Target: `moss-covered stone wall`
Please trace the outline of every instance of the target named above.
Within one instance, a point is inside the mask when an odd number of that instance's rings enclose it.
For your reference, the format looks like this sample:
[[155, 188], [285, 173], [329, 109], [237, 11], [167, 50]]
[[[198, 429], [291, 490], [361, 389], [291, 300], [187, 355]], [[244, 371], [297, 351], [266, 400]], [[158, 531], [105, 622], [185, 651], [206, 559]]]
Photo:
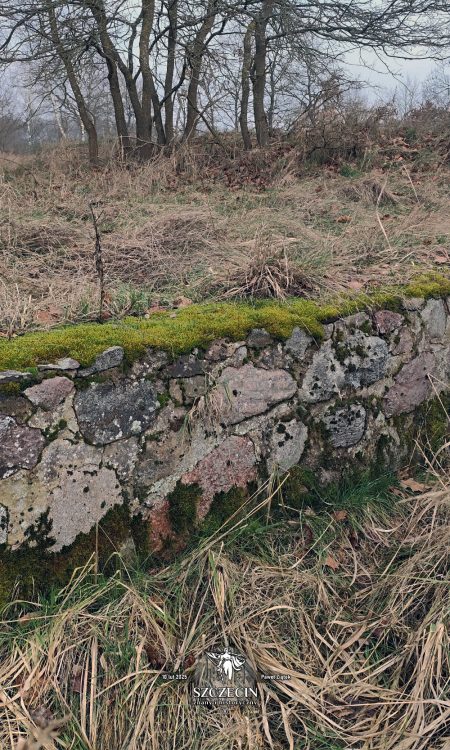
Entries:
[[193, 306], [174, 317], [159, 315], [153, 320], [82, 326], [28, 335], [0, 345], [0, 598], [8, 596], [18, 576], [25, 586], [64, 581], [95, 549], [104, 563], [112, 553], [136, 548], [160, 557], [176, 551], [201, 529], [215, 529], [270, 477], [290, 476], [284, 486], [290, 504], [298, 508], [313, 479], [319, 486], [339, 481], [340, 477], [376, 466], [380, 472], [395, 469], [411, 459], [417, 436], [433, 451], [448, 433], [447, 414], [450, 367], [450, 282], [434, 275], [407, 287], [346, 299], [326, 305], [300, 300], [282, 304]]

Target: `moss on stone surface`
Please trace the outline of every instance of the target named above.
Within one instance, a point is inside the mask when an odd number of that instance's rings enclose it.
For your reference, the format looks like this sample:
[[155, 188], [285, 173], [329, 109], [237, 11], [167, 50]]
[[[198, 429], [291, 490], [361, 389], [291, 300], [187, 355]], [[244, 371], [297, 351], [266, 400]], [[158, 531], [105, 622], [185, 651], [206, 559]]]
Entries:
[[179, 481], [172, 493], [168, 495], [169, 509], [169, 517], [172, 528], [175, 533], [180, 535], [184, 535], [192, 533], [196, 526], [197, 508], [198, 501], [201, 497], [201, 488], [196, 484], [186, 485]]
[[450, 433], [450, 424], [449, 420], [450, 408], [450, 392], [447, 391], [430, 401], [424, 403], [414, 413], [415, 432], [419, 434], [421, 438], [421, 445], [428, 458], [432, 458], [436, 453], [445, 443], [449, 439]]
[[89, 365], [100, 352], [113, 345], [121, 345], [125, 351], [127, 364], [136, 359], [150, 346], [175, 354], [191, 351], [194, 347], [206, 347], [217, 338], [243, 339], [252, 328], [264, 328], [276, 338], [285, 339], [291, 334], [294, 327], [299, 326], [318, 339], [322, 338], [323, 324], [365, 309], [387, 308], [400, 309], [403, 298], [414, 297], [440, 297], [450, 295], [450, 279], [438, 274], [431, 273], [419, 277], [409, 284], [357, 295], [344, 295], [325, 303], [302, 299], [292, 299], [285, 302], [265, 301], [254, 303], [209, 303], [192, 305], [179, 311], [175, 314], [166, 312], [154, 314], [147, 320], [128, 318], [120, 322], [100, 324], [91, 323], [65, 327], [46, 332], [29, 333], [9, 341], [0, 340], [0, 369], [30, 369], [43, 362], [50, 362], [62, 356], [72, 356], [83, 365]]
[[14, 590], [15, 598], [20, 597], [26, 598], [36, 591], [45, 593], [54, 587], [60, 588], [68, 583], [75, 569], [84, 565], [97, 550], [99, 569], [108, 569], [112, 556], [130, 536], [130, 521], [128, 509], [124, 506], [116, 506], [107, 513], [98, 526], [98, 538], [95, 527], [87, 534], [80, 534], [72, 545], [56, 553], [52, 553], [48, 542], [44, 536], [33, 533], [29, 540], [35, 546], [25, 545], [14, 551], [0, 547], [0, 609], [9, 602]]
[[226, 492], [221, 492], [215, 495], [208, 514], [205, 519], [201, 527], [201, 535], [204, 537], [214, 533], [224, 525], [230, 517], [234, 515], [241, 508], [248, 498], [249, 492], [242, 488], [235, 487]]
[[317, 484], [317, 477], [314, 471], [300, 466], [294, 466], [289, 470], [288, 477], [284, 483], [282, 489], [282, 494], [284, 503], [291, 508], [298, 509], [303, 507], [306, 499]]

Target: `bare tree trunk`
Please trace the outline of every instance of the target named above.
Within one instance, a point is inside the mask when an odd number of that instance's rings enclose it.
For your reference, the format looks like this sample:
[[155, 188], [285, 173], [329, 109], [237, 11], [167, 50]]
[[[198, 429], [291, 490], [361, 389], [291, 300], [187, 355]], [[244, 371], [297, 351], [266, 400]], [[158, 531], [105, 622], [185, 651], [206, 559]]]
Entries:
[[272, 137], [274, 133], [274, 117], [275, 113], [276, 93], [276, 82], [275, 77], [276, 63], [276, 59], [270, 64], [269, 77], [270, 86], [269, 91], [269, 105], [267, 113], [267, 121], [268, 127], [269, 137]]
[[239, 119], [240, 128], [245, 150], [251, 150], [252, 144], [248, 124], [248, 111], [250, 92], [250, 73], [252, 62], [252, 38], [254, 30], [253, 21], [248, 27], [244, 36], [243, 49], [243, 59], [241, 75], [241, 84], [242, 88], [241, 95], [241, 105]]
[[61, 116], [61, 112], [58, 108], [56, 98], [53, 92], [50, 95], [52, 106], [53, 111], [56, 123], [62, 140], [67, 140], [67, 134], [64, 128]]
[[129, 98], [135, 119], [136, 129], [136, 139], [138, 143], [146, 148], [150, 147], [151, 130], [150, 123], [150, 110], [145, 118], [139, 95], [136, 81], [131, 67], [126, 64], [122, 58], [110, 37], [107, 28], [108, 21], [103, 0], [96, 1], [90, 0], [89, 5], [90, 9], [98, 27], [100, 40], [105, 58], [113, 60], [116, 66], [123, 76], [126, 85]]
[[209, 0], [207, 14], [195, 38], [190, 54], [188, 54], [191, 72], [187, 96], [187, 112], [185, 129], [183, 139], [186, 141], [190, 140], [194, 134], [198, 120], [198, 92], [202, 62], [205, 49], [205, 42], [208, 35], [211, 31], [215, 20], [215, 12], [216, 0]]
[[253, 91], [255, 125], [258, 144], [261, 148], [267, 146], [269, 139], [269, 132], [264, 102], [266, 77], [266, 56], [267, 52], [266, 35], [267, 25], [273, 10], [274, 0], [263, 0], [262, 7], [255, 21], [255, 45], [254, 68]]
[[177, 40], [178, 8], [178, 0], [170, 0], [168, 8], [168, 15], [170, 27], [168, 34], [167, 51], [168, 56], [167, 61], [164, 91], [165, 127], [166, 143], [171, 144], [174, 139], [174, 102], [173, 85], [175, 66], [175, 57]]
[[129, 151], [131, 147], [129, 134], [125, 116], [125, 113], [116, 64], [113, 59], [108, 57], [107, 60], [109, 86], [114, 110], [116, 131], [121, 147], [126, 155]]
[[109, 36], [107, 29], [106, 16], [97, 5], [92, 8], [99, 31], [103, 54], [107, 65], [109, 86], [114, 110], [116, 129], [121, 146], [125, 152], [131, 147], [127, 124], [125, 116], [125, 112], [118, 75], [117, 63], [114, 46]]
[[48, 2], [47, 10], [50, 26], [51, 37], [57, 53], [63, 63], [75, 100], [82, 124], [87, 134], [88, 140], [89, 161], [93, 165], [98, 164], [98, 140], [96, 128], [94, 123], [90, 116], [69, 54], [62, 42], [59, 33], [57, 20], [54, 8], [52, 4]]
[[[155, 4], [154, 0], [142, 0], [142, 24], [139, 42], [139, 60], [142, 78], [142, 115], [148, 132], [150, 151], [151, 151], [151, 145], [150, 141], [151, 133], [151, 106], [153, 105], [154, 120], [158, 138], [158, 143], [162, 145], [165, 143], [165, 135], [161, 112], [161, 108], [155, 85], [150, 67], [149, 55], [150, 47], [150, 35], [152, 30], [153, 24]], [[147, 154], [149, 150], [144, 147], [144, 153]]]

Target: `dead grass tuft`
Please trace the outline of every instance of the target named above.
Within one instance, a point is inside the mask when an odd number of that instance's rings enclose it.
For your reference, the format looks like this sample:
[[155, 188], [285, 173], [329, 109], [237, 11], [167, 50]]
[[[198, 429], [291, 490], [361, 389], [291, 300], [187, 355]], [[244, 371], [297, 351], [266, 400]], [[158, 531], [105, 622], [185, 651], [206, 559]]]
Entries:
[[375, 178], [370, 178], [361, 180], [355, 184], [343, 188], [343, 193], [350, 201], [362, 201], [368, 204], [371, 202], [375, 205], [388, 206], [395, 206], [400, 202], [392, 191], [386, 189], [385, 185]]
[[273, 298], [281, 300], [285, 299], [289, 296], [309, 296], [314, 290], [314, 284], [312, 278], [290, 259], [285, 247], [278, 250], [274, 250], [255, 240], [256, 250], [240, 262], [235, 264], [235, 268], [220, 279], [219, 284], [223, 291], [219, 294], [223, 299], [234, 298]]

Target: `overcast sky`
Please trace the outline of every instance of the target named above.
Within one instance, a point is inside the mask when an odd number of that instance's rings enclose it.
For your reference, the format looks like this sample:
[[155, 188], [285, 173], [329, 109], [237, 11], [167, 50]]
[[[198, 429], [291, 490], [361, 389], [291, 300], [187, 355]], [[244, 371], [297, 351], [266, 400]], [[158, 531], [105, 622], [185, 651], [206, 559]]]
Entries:
[[387, 92], [393, 92], [395, 88], [399, 90], [405, 87], [409, 88], [415, 84], [421, 85], [430, 73], [436, 66], [437, 62], [431, 59], [415, 59], [409, 60], [395, 59], [379, 56], [368, 50], [354, 51], [346, 55], [346, 60], [350, 73], [366, 83], [365, 91], [371, 100], [379, 98], [385, 99]]

